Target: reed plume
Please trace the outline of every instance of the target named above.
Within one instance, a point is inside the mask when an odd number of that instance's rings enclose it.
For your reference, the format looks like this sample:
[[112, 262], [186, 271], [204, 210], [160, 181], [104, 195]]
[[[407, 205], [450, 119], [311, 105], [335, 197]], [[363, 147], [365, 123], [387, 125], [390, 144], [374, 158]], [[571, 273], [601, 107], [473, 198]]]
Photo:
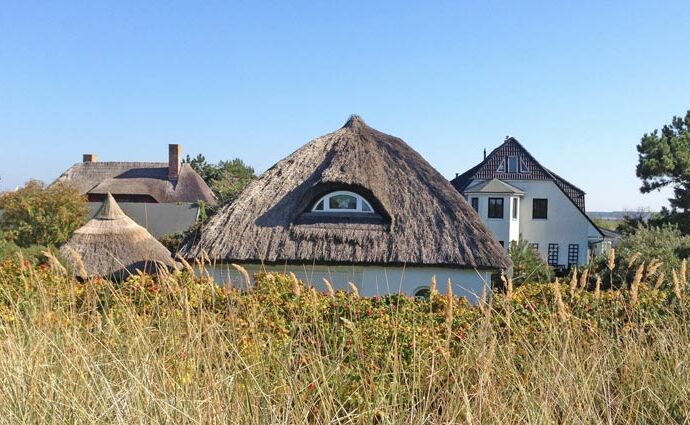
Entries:
[[358, 289], [356, 285], [352, 282], [348, 282], [349, 287], [351, 288], [353, 297], [355, 298], [359, 298], [360, 296], [359, 290]]
[[640, 258], [641, 254], [640, 252], [635, 252], [637, 253], [633, 254], [629, 260], [628, 265], [628, 269], [632, 268], [633, 264]]
[[295, 272], [290, 272], [289, 274], [291, 278], [292, 286], [292, 291], [295, 296], [299, 297], [301, 294], [301, 286], [299, 281], [294, 273]]
[[432, 275], [431, 283], [430, 288], [430, 298], [432, 298], [436, 295], [438, 295], [438, 293], [436, 277], [435, 275]]
[[664, 282], [665, 278], [665, 274], [663, 271], [659, 273], [653, 288], [657, 290], [661, 288]]
[[334, 299], [335, 297], [335, 292], [333, 287], [329, 281], [324, 276], [323, 281], [326, 287], [328, 295], [332, 298]]
[[610, 271], [613, 271], [615, 267], [615, 248], [611, 248], [609, 251], [607, 266]]
[[565, 304], [564, 304], [560, 290], [560, 284], [557, 278], [552, 285], [554, 296], [556, 302], [558, 315], [562, 321], [566, 321], [569, 316]]
[[641, 283], [645, 266], [644, 261], [636, 271], [635, 275], [631, 284], [630, 289], [631, 301], [633, 305], [637, 304], [638, 298], [638, 292], [640, 283]]
[[589, 271], [589, 269], [584, 269], [581, 275], [580, 280], [580, 287], [582, 290], [586, 290], [588, 285]]
[[246, 288], [246, 289], [250, 289], [251, 287], [251, 280], [249, 274], [245, 268], [240, 265], [234, 263], [230, 265], [235, 268], [242, 276], [243, 277]]
[[674, 293], [679, 300], [682, 300], [682, 293], [680, 283], [678, 276], [674, 268], [672, 271], [673, 287]]
[[445, 311], [445, 318], [448, 329], [449, 335], [453, 319], [453, 305], [454, 301], [451, 281], [452, 280], [448, 279], [447, 290], [447, 296], [446, 294], [447, 299]]
[[594, 293], [594, 297], [597, 301], [598, 300], [601, 298], [601, 285], [602, 281], [601, 276], [597, 275], [596, 280]]
[[58, 259], [49, 251], [45, 250], [47, 251], [41, 251], [48, 261], [48, 264], [51, 270], [60, 274], [66, 274], [66, 269], [62, 265]]

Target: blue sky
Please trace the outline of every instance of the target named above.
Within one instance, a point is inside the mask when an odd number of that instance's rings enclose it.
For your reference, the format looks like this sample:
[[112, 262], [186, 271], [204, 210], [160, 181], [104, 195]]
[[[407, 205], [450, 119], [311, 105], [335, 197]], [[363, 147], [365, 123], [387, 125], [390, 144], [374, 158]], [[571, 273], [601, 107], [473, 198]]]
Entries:
[[49, 182], [89, 151], [103, 160], [167, 160], [167, 143], [182, 143], [185, 153], [203, 153], [212, 161], [241, 157], [260, 172], [313, 138], [340, 127], [351, 113], [361, 114], [371, 126], [404, 139], [449, 179], [480, 161], [483, 148], [494, 149], [508, 134], [518, 138], [539, 161], [586, 191], [589, 211], [662, 206], [668, 193], [641, 195], [635, 172], [638, 138], [690, 109], [690, 56], [686, 53], [690, 36], [690, 2], [611, 1], [545, 2], [459, 1], [441, 2], [231, 2], [121, 1], [3, 1], [0, 11], [0, 144], [3, 160], [0, 169], [0, 189], [10, 189], [33, 177]]

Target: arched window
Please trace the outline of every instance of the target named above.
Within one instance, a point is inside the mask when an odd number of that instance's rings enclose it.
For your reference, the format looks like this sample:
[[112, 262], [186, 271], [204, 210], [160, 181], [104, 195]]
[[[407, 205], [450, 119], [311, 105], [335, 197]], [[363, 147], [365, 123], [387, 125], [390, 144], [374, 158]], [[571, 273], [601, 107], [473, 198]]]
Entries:
[[427, 299], [430, 297], [431, 293], [430, 288], [426, 286], [422, 286], [424, 287], [417, 288], [414, 292], [414, 297], [421, 299]]
[[369, 203], [362, 196], [350, 191], [335, 191], [323, 196], [314, 206], [312, 211], [317, 212], [348, 212], [371, 213], [375, 212]]

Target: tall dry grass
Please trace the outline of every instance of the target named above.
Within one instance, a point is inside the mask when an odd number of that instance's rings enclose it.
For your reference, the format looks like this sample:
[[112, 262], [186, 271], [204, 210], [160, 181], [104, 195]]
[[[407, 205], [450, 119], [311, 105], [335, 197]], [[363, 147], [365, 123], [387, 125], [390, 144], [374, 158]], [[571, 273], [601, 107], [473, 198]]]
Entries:
[[[687, 291], [680, 276], [672, 290], [661, 292], [637, 281], [635, 304], [630, 301], [630, 290], [620, 293], [599, 290], [596, 298], [578, 288], [560, 284], [511, 289], [510, 297], [493, 296], [476, 308], [435, 290], [431, 300], [366, 300], [343, 293], [320, 294], [295, 282], [293, 276], [266, 276], [258, 289], [246, 292], [229, 291], [180, 271], [156, 281], [141, 276], [118, 286], [103, 281], [77, 282], [59, 270], [39, 270], [18, 266], [0, 270], [0, 423], [11, 423], [331, 423], [423, 424], [434, 423], [687, 423], [690, 416], [690, 338], [687, 307], [672, 292]], [[376, 344], [377, 338], [386, 338], [385, 344]]]

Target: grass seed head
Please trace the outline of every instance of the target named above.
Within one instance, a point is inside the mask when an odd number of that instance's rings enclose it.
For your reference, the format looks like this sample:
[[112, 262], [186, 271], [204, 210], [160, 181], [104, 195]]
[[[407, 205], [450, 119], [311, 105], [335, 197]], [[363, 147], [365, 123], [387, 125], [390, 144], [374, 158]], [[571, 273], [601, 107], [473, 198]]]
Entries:
[[436, 277], [437, 276], [433, 275], [431, 280], [430, 291], [430, 297], [433, 298], [433, 296], [438, 294], [437, 284]]
[[240, 265], [234, 263], [230, 265], [235, 268], [242, 276], [244, 280], [244, 284], [246, 285], [246, 289], [250, 289], [251, 287], [251, 280], [249, 274], [245, 268]]
[[352, 282], [348, 282], [349, 287], [351, 288], [353, 297], [358, 298], [360, 297], [360, 294], [358, 289], [356, 285]]
[[615, 248], [611, 248], [609, 251], [607, 266], [611, 272], [615, 267]]
[[679, 300], [682, 300], [682, 295], [680, 281], [677, 273], [675, 269], [672, 272], [673, 287], [674, 293]]
[[635, 252], [637, 253], [633, 254], [629, 260], [628, 265], [628, 269], [632, 268], [632, 267], [636, 261], [640, 258], [641, 254], [640, 252]]
[[448, 278], [447, 289], [447, 301], [446, 305], [445, 314], [446, 323], [447, 323], [449, 327], [453, 320], [453, 304], [454, 300], [451, 280]]
[[290, 272], [290, 274], [292, 285], [292, 291], [295, 296], [299, 297], [301, 294], [301, 286], [299, 281], [294, 273], [295, 272]]
[[325, 278], [323, 278], [324, 285], [326, 286], [327, 291], [328, 295], [332, 298], [335, 298], [335, 292], [333, 287], [329, 281]]
[[658, 276], [654, 285], [654, 289], [658, 290], [661, 289], [665, 279], [665, 274], [664, 272], [660, 272]]
[[589, 271], [588, 269], [584, 269], [580, 277], [580, 287], [582, 290], [586, 290], [588, 285]]

